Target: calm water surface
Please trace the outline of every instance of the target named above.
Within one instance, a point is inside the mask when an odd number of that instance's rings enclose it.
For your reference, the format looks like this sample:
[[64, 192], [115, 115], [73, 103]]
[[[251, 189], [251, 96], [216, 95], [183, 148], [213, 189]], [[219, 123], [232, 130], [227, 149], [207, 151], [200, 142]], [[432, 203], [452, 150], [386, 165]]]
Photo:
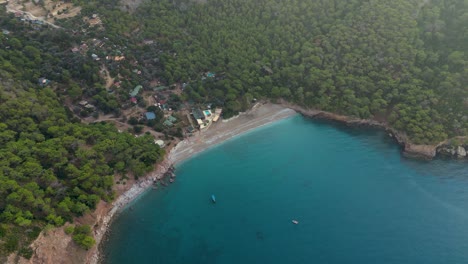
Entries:
[[[217, 263], [222, 264], [275, 263], [384, 263], [428, 264], [433, 263], [468, 263], [468, 163], [453, 160], [417, 161], [402, 158], [397, 145], [387, 138], [383, 132], [344, 128], [295, 116], [231, 140], [189, 160], [177, 167], [177, 180], [170, 188], [149, 191], [132, 204], [132, 210], [126, 209], [113, 223], [108, 243], [104, 245], [105, 263], [121, 264], [126, 263]], [[212, 204], [210, 200], [211, 194], [216, 194], [217, 204]], [[292, 224], [291, 219], [298, 219], [299, 225]]]

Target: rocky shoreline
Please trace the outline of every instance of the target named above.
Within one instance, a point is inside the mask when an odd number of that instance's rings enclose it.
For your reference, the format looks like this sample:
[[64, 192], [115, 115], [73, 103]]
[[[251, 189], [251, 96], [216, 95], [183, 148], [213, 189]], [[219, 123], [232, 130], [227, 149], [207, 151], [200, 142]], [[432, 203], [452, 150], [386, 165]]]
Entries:
[[[285, 107], [292, 109], [304, 116], [309, 118], [329, 120], [338, 122], [350, 126], [359, 126], [374, 127], [384, 129], [388, 134], [392, 138], [402, 147], [402, 154], [407, 157], [425, 159], [432, 159], [439, 156], [446, 157], [457, 158], [459, 159], [468, 158], [467, 151], [468, 153], [468, 145], [461, 144], [453, 145], [449, 139], [434, 145], [420, 145], [411, 143], [407, 136], [404, 132], [398, 131], [394, 129], [385, 123], [370, 119], [360, 119], [319, 110], [308, 109], [282, 101], [281, 104]], [[455, 139], [466, 139], [463, 137], [456, 137]]]
[[[127, 206], [128, 204], [147, 190], [157, 181], [162, 180], [165, 176], [166, 172], [172, 167], [167, 165], [168, 161], [168, 157], [158, 167], [158, 169], [140, 181], [135, 184], [129, 189], [118, 197], [112, 204], [111, 209], [100, 219], [98, 227], [94, 229], [94, 237], [97, 245], [91, 253], [90, 257], [88, 259], [87, 263], [94, 264], [98, 264], [101, 258], [100, 253], [101, 243], [104, 239], [115, 215]], [[166, 156], [170, 157], [171, 152]]]

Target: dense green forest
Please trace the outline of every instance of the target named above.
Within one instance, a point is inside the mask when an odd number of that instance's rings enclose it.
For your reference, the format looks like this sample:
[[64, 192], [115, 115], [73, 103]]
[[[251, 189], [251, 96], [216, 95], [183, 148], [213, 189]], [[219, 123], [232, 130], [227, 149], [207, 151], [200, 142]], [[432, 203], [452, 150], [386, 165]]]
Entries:
[[[124, 179], [130, 175], [138, 177], [153, 169], [155, 163], [163, 158], [164, 151], [153, 143], [154, 137], [147, 135], [137, 138], [128, 133], [119, 133], [113, 125], [100, 123], [85, 126], [65, 107], [55, 90], [37, 84], [37, 78], [46, 74], [56, 80], [55, 88], [69, 87], [83, 81], [70, 76], [63, 76], [68, 73], [56, 56], [59, 51], [56, 31], [43, 30], [40, 34], [33, 28], [19, 24], [14, 21], [2, 20], [3, 25], [16, 25], [16, 34], [0, 35], [0, 41], [3, 47], [0, 51], [0, 127], [0, 214], [0, 257], [18, 250], [22, 256], [29, 257], [32, 253], [29, 243], [45, 228], [63, 225], [66, 221], [73, 222], [73, 218], [91, 212], [100, 200], [111, 201], [114, 197], [113, 187], [115, 173]], [[86, 248], [95, 242], [85, 227], [77, 227], [74, 237], [76, 242]]]
[[[169, 83], [187, 81], [186, 98], [198, 102], [212, 102], [224, 106], [226, 117], [248, 108], [253, 98], [281, 98], [305, 106], [363, 118], [372, 118], [387, 122], [398, 130], [406, 132], [413, 142], [423, 144], [435, 143], [454, 136], [468, 134], [468, 117], [466, 113], [468, 105], [468, 2], [464, 0], [398, 0], [394, 1], [374, 0], [337, 1], [303, 0], [276, 1], [272, 0], [249, 1], [243, 0], [210, 0], [205, 3], [175, 0], [146, 1], [132, 13], [123, 13], [114, 0], [84, 3], [83, 14], [99, 13], [103, 18], [105, 30], [101, 32], [117, 43], [126, 43], [135, 54], [158, 57], [158, 63], [150, 63], [144, 67], [149, 69], [157, 64], [159, 68], [153, 73], [159, 74]], [[135, 44], [147, 39], [155, 40], [156, 45], [142, 47]], [[216, 78], [202, 80], [202, 72], [216, 72]]]
[[[88, 99], [103, 113], [118, 116], [129, 98], [129, 90], [140, 84], [146, 89], [155, 77], [165, 85], [183, 84], [184, 92], [179, 96], [173, 96], [174, 105], [184, 102], [222, 106], [224, 118], [250, 108], [254, 99], [285, 100], [303, 106], [363, 118], [370, 118], [385, 122], [408, 135], [413, 143], [432, 144], [456, 136], [468, 136], [468, 0], [353, 0], [349, 1], [323, 0], [257, 0], [212, 0], [197, 2], [186, 0], [160, 0], [145, 1], [134, 10], [119, 0], [74, 1], [83, 8], [80, 16], [58, 21], [60, 29], [26, 23], [1, 9], [0, 24], [5, 31], [0, 37], [0, 193], [4, 199], [0, 200], [0, 255], [19, 250], [21, 255], [28, 257], [33, 253], [28, 245], [45, 227], [58, 226], [92, 210], [100, 199], [111, 201], [114, 196], [112, 189], [115, 174], [140, 176], [153, 168], [154, 163], [162, 159], [164, 152], [155, 145], [151, 136], [135, 137], [126, 133], [120, 133], [112, 125], [100, 123], [89, 125], [81, 124], [77, 116], [88, 116], [86, 112], [73, 113], [63, 104]], [[105, 62], [110, 74], [122, 83], [111, 92], [106, 90], [99, 72], [104, 62], [92, 59], [92, 54], [100, 57], [126, 55], [123, 62]], [[87, 248], [93, 245], [88, 226], [68, 230], [76, 242]], [[92, 27], [83, 22], [83, 18], [98, 14], [103, 26]], [[38, 85], [40, 76], [52, 81], [51, 85]], [[75, 53], [70, 50], [85, 44], [90, 47]]]
[[153, 169], [154, 163], [162, 159], [165, 152], [154, 144], [152, 136], [135, 137], [127, 133], [119, 133], [113, 125], [103, 124], [85, 125], [72, 121], [52, 90], [48, 89], [38, 89], [30, 84], [21, 85], [11, 82], [0, 86], [0, 194], [5, 198], [0, 201], [0, 238], [6, 242], [0, 245], [2, 252], [14, 252], [21, 244], [22, 232], [49, 225], [60, 226], [66, 221], [72, 222], [74, 216], [80, 216], [93, 210], [100, 199], [108, 201], [113, 199], [114, 173], [124, 175], [131, 173], [138, 177]]

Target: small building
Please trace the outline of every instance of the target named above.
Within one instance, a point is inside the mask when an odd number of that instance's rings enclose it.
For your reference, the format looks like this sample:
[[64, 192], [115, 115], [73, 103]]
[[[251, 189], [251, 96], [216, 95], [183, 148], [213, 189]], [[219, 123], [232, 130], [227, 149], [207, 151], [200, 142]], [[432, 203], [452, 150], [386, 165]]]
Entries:
[[85, 100], [83, 100], [79, 102], [79, 105], [83, 107], [84, 107], [89, 103]]
[[173, 123], [174, 123], [178, 120], [176, 118], [171, 115], [166, 119], [169, 121]]
[[157, 117], [156, 116], [154, 112], [146, 112], [145, 115], [146, 119], [149, 120], [153, 120]]
[[193, 115], [195, 119], [205, 119], [205, 115], [204, 114], [199, 108], [196, 108], [192, 110], [192, 115]]
[[171, 115], [164, 121], [164, 123], [163, 124], [168, 127], [172, 127], [177, 120], [176, 118]]
[[166, 119], [163, 123], [163, 125], [164, 125], [168, 127], [172, 127], [174, 125], [171, 121], [167, 120]]
[[39, 85], [44, 86], [48, 85], [50, 82], [51, 81], [43, 77], [42, 77], [38, 79], [38, 83]]
[[133, 90], [134, 91], [130, 92], [131, 97], [136, 97], [140, 91], [143, 87], [141, 85], [137, 85]]
[[266, 74], [271, 75], [273, 74], [273, 70], [269, 67], [265, 65], [265, 66], [262, 67], [262, 71]]
[[189, 126], [187, 129], [187, 132], [192, 133], [196, 132], [195, 131], [195, 128], [193, 126]]
[[161, 148], [165, 147], [165, 142], [162, 140], [155, 140], [154, 143], [156, 144]]
[[130, 101], [135, 104], [137, 103], [137, 98], [133, 97], [131, 97]]
[[212, 121], [215, 122], [217, 122], [221, 115], [222, 111], [222, 109], [220, 108], [216, 108], [215, 111], [214, 116]]

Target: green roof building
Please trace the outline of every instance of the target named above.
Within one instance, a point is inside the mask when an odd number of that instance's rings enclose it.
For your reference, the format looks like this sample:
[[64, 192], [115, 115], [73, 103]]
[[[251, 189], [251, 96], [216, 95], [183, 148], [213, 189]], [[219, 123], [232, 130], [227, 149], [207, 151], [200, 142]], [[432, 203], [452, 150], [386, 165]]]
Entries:
[[143, 88], [141, 85], [137, 85], [133, 90], [134, 91], [130, 92], [131, 97], [136, 97], [134, 96], [138, 95], [139, 91]]
[[173, 125], [173, 123], [171, 121], [167, 120], [166, 119], [163, 123], [165, 126], [172, 127]]
[[178, 120], [176, 118], [171, 115], [166, 119], [169, 121], [173, 123], [174, 123]]

